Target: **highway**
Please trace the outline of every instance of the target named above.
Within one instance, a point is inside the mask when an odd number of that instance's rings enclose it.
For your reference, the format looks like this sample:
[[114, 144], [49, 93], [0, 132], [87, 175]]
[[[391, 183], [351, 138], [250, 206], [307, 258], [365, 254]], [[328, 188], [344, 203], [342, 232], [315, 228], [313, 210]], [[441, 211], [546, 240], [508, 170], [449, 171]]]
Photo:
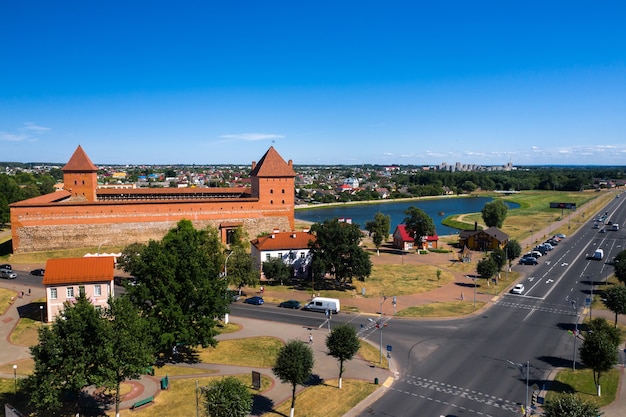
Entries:
[[[494, 417], [520, 416], [523, 406], [530, 402], [533, 386], [543, 388], [551, 371], [557, 367], [581, 367], [577, 353], [581, 341], [570, 334], [585, 317], [593, 314], [586, 306], [588, 298], [601, 287], [613, 268], [608, 261], [624, 249], [625, 237], [623, 230], [601, 232], [593, 227], [594, 219], [590, 218], [575, 234], [564, 239], [535, 266], [517, 264], [514, 269], [522, 272], [525, 289], [522, 295], [504, 294], [497, 298], [491, 307], [472, 317], [452, 320], [413, 320], [389, 318], [384, 331], [384, 346], [391, 345], [397, 376], [395, 382], [380, 399], [361, 412], [359, 416], [403, 417], [407, 415], [445, 417], [475, 416]], [[286, 312], [272, 306], [260, 307], [235, 304], [233, 314], [265, 319], [315, 327], [329, 326], [323, 314], [294, 311]], [[339, 314], [331, 318], [331, 326], [340, 322], [349, 322], [374, 343], [379, 343], [380, 333], [366, 317], [356, 314]], [[623, 206], [625, 198], [616, 198], [604, 208], [610, 221], [622, 225], [626, 222], [626, 212]], [[602, 261], [588, 259], [598, 247], [604, 249], [605, 257]]]

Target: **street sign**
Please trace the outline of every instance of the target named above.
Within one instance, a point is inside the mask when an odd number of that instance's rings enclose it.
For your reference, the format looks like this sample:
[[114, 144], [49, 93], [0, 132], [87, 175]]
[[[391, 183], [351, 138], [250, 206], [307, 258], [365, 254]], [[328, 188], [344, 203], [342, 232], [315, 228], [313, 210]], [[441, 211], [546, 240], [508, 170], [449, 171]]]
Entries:
[[392, 350], [392, 345], [387, 345], [386, 348], [388, 352], [391, 352]]
[[536, 384], [533, 384], [531, 388], [532, 388], [533, 391], [535, 391], [539, 390], [539, 386], [535, 383]]
[[591, 298], [586, 298], [585, 303], [588, 308], [591, 304], [591, 300], [592, 302]]

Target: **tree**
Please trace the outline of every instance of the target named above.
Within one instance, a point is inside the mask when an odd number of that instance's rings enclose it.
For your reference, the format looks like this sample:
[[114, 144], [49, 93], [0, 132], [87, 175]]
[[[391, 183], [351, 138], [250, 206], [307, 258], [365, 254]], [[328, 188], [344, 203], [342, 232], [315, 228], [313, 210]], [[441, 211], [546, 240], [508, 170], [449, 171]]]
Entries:
[[626, 249], [617, 254], [614, 260], [614, 270], [616, 278], [622, 283], [626, 284]]
[[484, 223], [489, 227], [493, 227], [502, 228], [503, 223], [506, 217], [508, 210], [508, 206], [501, 200], [495, 200], [485, 204], [481, 212]]
[[235, 246], [232, 253], [229, 256], [227, 271], [227, 279], [230, 284], [240, 289], [245, 286], [255, 286], [259, 283], [260, 277], [260, 272], [251, 255], [244, 249], [240, 246]]
[[30, 401], [32, 406], [44, 415], [50, 416], [57, 415], [75, 414], [80, 412], [79, 395], [83, 388], [91, 385], [102, 386], [108, 379], [107, 369], [101, 365], [108, 363], [109, 356], [106, 326], [99, 313], [81, 292], [74, 303], [67, 302], [51, 326], [44, 326], [39, 329], [39, 343], [30, 349], [34, 362], [34, 371], [25, 382], [27, 391], [31, 394]]
[[270, 260], [263, 262], [262, 267], [263, 273], [267, 279], [276, 280], [282, 281], [287, 279], [291, 276], [291, 271], [289, 267], [279, 258], [271, 258]]
[[626, 287], [621, 285], [615, 285], [605, 289], [603, 295], [603, 301], [607, 308], [615, 314], [614, 326], [617, 327], [618, 315], [626, 314]]
[[517, 240], [509, 240], [505, 246], [505, 252], [509, 265], [509, 270], [510, 270], [512, 262], [522, 254], [522, 248], [520, 244]]
[[385, 215], [378, 211], [375, 215], [373, 220], [366, 223], [365, 229], [371, 234], [373, 242], [377, 250], [377, 254], [379, 255], [379, 249], [383, 242], [387, 240], [390, 232], [391, 216]]
[[488, 279], [492, 278], [496, 274], [498, 270], [497, 264], [495, 263], [493, 259], [489, 258], [485, 258], [477, 262], [477, 272], [479, 275]]
[[168, 232], [160, 242], [152, 240], [146, 245], [129, 245], [124, 251], [119, 263], [124, 270], [136, 278], [136, 285], [127, 287], [127, 294], [142, 316], [148, 320], [154, 347], [167, 358], [175, 356], [178, 350], [176, 346], [192, 348], [198, 345], [207, 346], [215, 346], [217, 318], [222, 317], [228, 312], [229, 301], [224, 296], [228, 284], [219, 276], [225, 262], [217, 230], [211, 227], [196, 231], [189, 220], [180, 220], [176, 227]]
[[599, 407], [594, 403], [581, 399], [577, 394], [562, 394], [547, 402], [543, 408], [545, 417], [598, 417], [601, 413]]
[[253, 398], [247, 386], [234, 377], [224, 377], [224, 378], [212, 381], [209, 384], [203, 391], [206, 407], [208, 417], [245, 417], [251, 412], [253, 404]]
[[372, 264], [368, 255], [360, 246], [362, 235], [358, 225], [342, 222], [336, 218], [331, 220], [327, 220], [322, 223], [316, 223], [312, 225], [311, 232], [316, 236], [316, 240], [308, 242], [312, 258], [311, 267], [316, 278], [323, 278], [325, 274], [331, 274], [339, 283], [351, 282], [354, 277], [363, 282], [371, 273]]
[[305, 383], [310, 378], [314, 363], [313, 352], [311, 348], [303, 342], [298, 340], [291, 340], [279, 351], [275, 365], [272, 369], [273, 373], [284, 383], [290, 383], [292, 386], [292, 400], [291, 404], [290, 417], [294, 417], [296, 387]]
[[107, 345], [108, 361], [102, 365], [108, 372], [108, 380], [106, 386], [115, 391], [115, 416], [119, 417], [120, 391], [120, 385], [125, 380], [138, 378], [154, 361], [154, 353], [150, 343], [148, 323], [138, 312], [126, 296], [115, 298], [110, 297], [108, 301], [109, 307], [104, 311], [105, 322], [107, 329]]
[[497, 270], [497, 271], [501, 271], [502, 268], [506, 263], [507, 262], [505, 250], [498, 248], [496, 248], [491, 252], [489, 256], [491, 260], [495, 263]]
[[326, 345], [329, 351], [329, 355], [335, 357], [339, 362], [339, 388], [342, 389], [342, 376], [344, 369], [343, 365], [345, 361], [351, 360], [353, 356], [357, 353], [360, 347], [360, 341], [354, 328], [347, 324], [343, 324], [333, 329], [326, 339]]
[[[617, 362], [617, 344], [613, 332], [611, 332], [614, 328], [606, 323], [605, 319], [596, 319], [589, 325], [590, 331], [587, 332], [580, 350], [580, 355], [582, 360], [585, 365], [592, 369], [593, 373], [594, 383], [597, 388], [597, 395], [601, 397], [601, 377], [604, 372], [608, 372]], [[605, 321], [603, 326], [598, 320]]]
[[414, 238], [414, 241], [420, 244], [423, 238], [430, 235], [434, 235], [436, 232], [435, 226], [433, 220], [423, 210], [413, 206], [410, 206], [404, 213], [406, 216], [403, 222], [405, 225], [406, 230], [409, 235]]

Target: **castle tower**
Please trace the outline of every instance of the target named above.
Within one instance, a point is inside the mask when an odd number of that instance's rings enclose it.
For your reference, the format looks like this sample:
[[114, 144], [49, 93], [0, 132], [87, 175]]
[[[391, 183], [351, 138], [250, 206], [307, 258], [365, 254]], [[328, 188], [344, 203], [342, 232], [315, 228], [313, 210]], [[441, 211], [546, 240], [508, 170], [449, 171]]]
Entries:
[[93, 202], [97, 200], [96, 192], [97, 184], [97, 172], [98, 168], [93, 164], [80, 145], [79, 145], [66, 165], [62, 169], [64, 176], [64, 189], [71, 193], [72, 197], [78, 199]]
[[260, 160], [252, 163], [251, 180], [251, 189], [252, 197], [259, 199], [260, 207], [278, 209], [282, 208], [292, 213], [290, 217], [290, 226], [293, 230], [294, 225], [293, 212], [295, 203], [294, 192], [294, 179], [296, 174], [293, 168], [293, 163], [290, 159], [287, 163], [272, 146], [270, 147]]

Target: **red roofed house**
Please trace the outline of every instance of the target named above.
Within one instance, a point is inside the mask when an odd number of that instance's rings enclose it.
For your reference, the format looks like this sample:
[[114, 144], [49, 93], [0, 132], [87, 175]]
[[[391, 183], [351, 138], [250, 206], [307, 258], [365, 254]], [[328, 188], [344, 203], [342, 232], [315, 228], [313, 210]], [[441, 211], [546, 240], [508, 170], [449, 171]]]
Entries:
[[281, 232], [274, 230], [272, 234], [265, 235], [251, 241], [251, 254], [258, 268], [262, 270], [262, 263], [268, 261], [273, 258], [280, 258], [286, 264], [292, 267], [294, 277], [306, 275], [308, 266], [311, 260], [309, 253], [309, 241], [315, 241], [315, 236], [308, 231], [298, 232], [293, 231], [289, 232]]
[[[406, 230], [406, 226], [403, 224], [397, 226], [393, 234], [393, 246], [404, 251], [408, 251], [413, 249], [415, 243], [413, 238], [409, 234]], [[437, 249], [438, 245], [438, 235], [432, 235], [430, 236], [426, 236], [422, 238], [422, 242], [418, 245], [418, 249], [426, 250], [429, 249]]]
[[409, 251], [413, 249], [414, 241], [413, 237], [410, 236], [406, 230], [406, 225], [401, 224], [396, 227], [396, 229], [393, 234], [393, 246], [398, 249], [405, 251]]
[[114, 295], [114, 257], [85, 257], [78, 258], [49, 259], [46, 263], [45, 272], [43, 283], [46, 290], [47, 307], [46, 322], [50, 322], [63, 310], [65, 302], [72, 302], [82, 291], [96, 308], [105, 308], [108, 304], [108, 297]]

